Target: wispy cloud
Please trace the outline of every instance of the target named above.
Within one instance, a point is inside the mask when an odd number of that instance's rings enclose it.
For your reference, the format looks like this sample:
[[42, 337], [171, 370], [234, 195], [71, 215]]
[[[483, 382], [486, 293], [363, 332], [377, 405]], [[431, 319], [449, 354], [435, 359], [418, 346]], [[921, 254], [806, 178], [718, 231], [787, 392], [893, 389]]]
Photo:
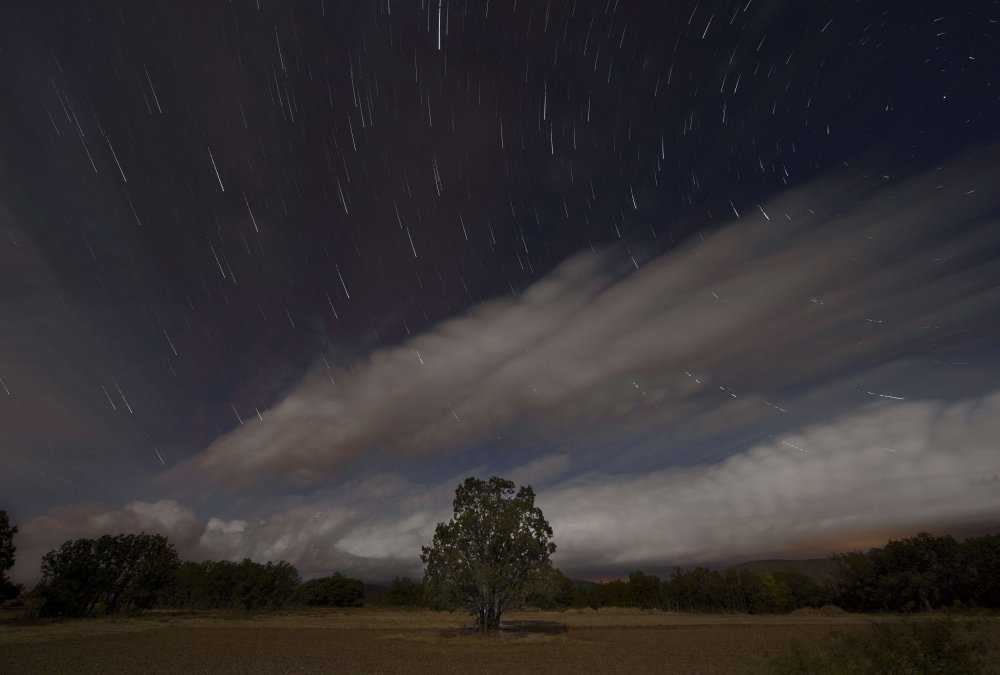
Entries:
[[[706, 236], [624, 275], [611, 255], [574, 257], [517, 299], [486, 302], [399, 347], [376, 353], [349, 373], [318, 366], [275, 407], [227, 435], [164, 480], [176, 489], [178, 474], [241, 488], [275, 476], [324, 481], [312, 497], [284, 498], [261, 495], [254, 513], [200, 517], [178, 501], [132, 502], [121, 508], [72, 507], [21, 524], [19, 575], [31, 576], [42, 553], [69, 538], [118, 531], [156, 531], [172, 536], [185, 558], [289, 559], [307, 576], [339, 570], [371, 578], [419, 573], [417, 555], [438, 521], [447, 518], [454, 487], [464, 475], [502, 473], [535, 485], [560, 547], [556, 561], [569, 570], [643, 567], [790, 552], [827, 553], [865, 538], [981, 524], [1000, 519], [1000, 488], [995, 439], [1000, 437], [1000, 398], [989, 370], [951, 359], [951, 352], [985, 353], [1000, 302], [999, 281], [991, 264], [997, 197], [980, 186], [997, 182], [996, 167], [970, 164], [893, 184], [883, 178], [828, 179], [781, 196]], [[372, 453], [418, 459], [448, 453], [449, 476], [418, 480], [403, 467], [348, 484], [325, 482], [350, 463]], [[632, 439], [643, 439], [644, 461], [620, 466], [594, 461], [593, 448], [606, 443], [607, 461]], [[728, 441], [718, 453], [710, 443], [693, 444], [683, 462], [671, 444], [681, 436]], [[460, 452], [486, 442], [518, 444], [516, 454]], [[763, 437], [759, 420], [781, 420]]]
[[647, 567], [664, 568], [667, 564], [804, 553], [824, 555], [850, 548], [850, 542], [864, 536], [874, 540], [970, 525], [982, 527], [1000, 521], [1000, 483], [993, 479], [1000, 469], [995, 439], [1000, 436], [1000, 393], [985, 398], [948, 404], [932, 401], [898, 404], [876, 404], [841, 418], [788, 433], [717, 463], [684, 469], [665, 469], [642, 475], [582, 475], [541, 495], [540, 502], [556, 530], [560, 563], [576, 569]]
[[568, 445], [602, 431], [626, 437], [674, 427], [729, 430], [784, 409], [775, 392], [807, 393], [853, 380], [859, 405], [881, 394], [906, 399], [909, 392], [873, 391], [870, 376], [927, 355], [1000, 305], [1000, 294], [989, 284], [988, 261], [979, 255], [992, 236], [989, 228], [970, 229], [969, 223], [986, 217], [997, 200], [989, 191], [975, 189], [997, 178], [995, 167], [970, 166], [934, 172], [895, 185], [884, 178], [843, 174], [782, 195], [709, 234], [622, 276], [614, 254], [573, 257], [518, 298], [483, 303], [396, 348], [377, 352], [350, 372], [329, 372], [322, 362], [275, 407], [223, 437], [180, 470], [238, 487], [279, 476], [320, 481], [366, 453], [387, 453], [408, 457], [454, 451], [510, 432], [522, 438], [556, 438]]
[[[822, 555], [852, 549], [860, 538], [876, 542], [885, 538], [971, 525], [985, 527], [1000, 520], [1000, 466], [995, 439], [1000, 437], [1000, 393], [958, 402], [878, 403], [825, 424], [807, 427], [753, 447], [717, 463], [636, 474], [589, 473], [573, 476], [539, 491], [537, 500], [553, 527], [558, 548], [555, 563], [575, 574], [589, 574], [597, 570], [666, 569], [669, 565], [790, 554]], [[364, 491], [277, 511], [260, 519], [197, 519], [192, 511], [172, 501], [133, 502], [120, 509], [101, 510], [94, 506], [68, 509], [22, 524], [18, 544], [22, 551], [14, 578], [34, 580], [40, 555], [66, 539], [125, 531], [161, 532], [172, 538], [185, 559], [288, 560], [307, 577], [340, 571], [370, 579], [385, 579], [397, 574], [420, 575], [419, 548], [430, 542], [436, 523], [446, 519], [457, 478], [428, 488], [392, 479], [393, 489], [363, 498]], [[522, 467], [512, 472], [530, 482], [571, 468], [566, 458], [558, 455]]]

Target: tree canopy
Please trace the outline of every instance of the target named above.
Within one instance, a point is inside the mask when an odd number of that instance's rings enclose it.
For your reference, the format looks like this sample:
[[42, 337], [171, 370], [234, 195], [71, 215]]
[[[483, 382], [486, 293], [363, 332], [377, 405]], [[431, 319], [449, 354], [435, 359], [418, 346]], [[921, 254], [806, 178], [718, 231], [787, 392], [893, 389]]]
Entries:
[[334, 575], [310, 580], [303, 583], [299, 586], [296, 594], [299, 601], [307, 606], [359, 607], [363, 605], [365, 596], [364, 583], [360, 580], [347, 577], [339, 572]]
[[520, 487], [516, 492], [514, 482], [493, 476], [487, 482], [470, 476], [456, 490], [453, 518], [447, 523], [438, 523], [431, 546], [422, 548], [421, 560], [425, 563], [425, 582], [433, 592], [442, 596], [451, 604], [465, 608], [475, 616], [479, 631], [499, 629], [501, 613], [519, 600], [531, 579], [546, 572], [556, 545], [551, 541], [552, 529], [534, 502], [535, 496], [531, 486]]
[[46, 554], [42, 561], [42, 580], [39, 589], [43, 600], [42, 613], [51, 616], [80, 616], [90, 613], [142, 610], [152, 608], [160, 592], [170, 584], [178, 564], [178, 556], [172, 544], [162, 535], [142, 534], [105, 535], [97, 539], [81, 539], [65, 542], [61, 547]]

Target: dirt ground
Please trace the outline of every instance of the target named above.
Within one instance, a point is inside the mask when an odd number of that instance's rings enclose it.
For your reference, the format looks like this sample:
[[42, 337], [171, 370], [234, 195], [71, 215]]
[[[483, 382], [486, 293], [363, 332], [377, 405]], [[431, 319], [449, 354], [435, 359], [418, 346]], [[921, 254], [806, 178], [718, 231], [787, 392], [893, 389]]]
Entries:
[[468, 615], [430, 612], [361, 609], [355, 610], [317, 610], [244, 618], [220, 615], [156, 613], [139, 618], [116, 620], [84, 620], [36, 625], [0, 625], [0, 670], [1, 674], [62, 673], [585, 673], [746, 673], [763, 649], [778, 650], [797, 639], [807, 643], [836, 630], [861, 630], [870, 617], [809, 615], [761, 617], [676, 614], [627, 610], [510, 613], [503, 616], [506, 629], [501, 635], [483, 637], [467, 632]]

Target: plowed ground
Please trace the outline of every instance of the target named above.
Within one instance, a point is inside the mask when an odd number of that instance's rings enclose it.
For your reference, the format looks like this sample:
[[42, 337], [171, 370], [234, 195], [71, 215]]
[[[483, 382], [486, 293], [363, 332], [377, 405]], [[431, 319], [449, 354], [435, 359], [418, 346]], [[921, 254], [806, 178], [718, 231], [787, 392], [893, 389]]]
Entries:
[[82, 620], [43, 624], [6, 623], [0, 627], [0, 673], [526, 673], [746, 673], [765, 650], [778, 651], [795, 639], [806, 644], [834, 631], [864, 630], [871, 617], [843, 616], [783, 616], [765, 617], [696, 615], [620, 610], [514, 613], [503, 616], [506, 628], [501, 634], [484, 637], [467, 632], [468, 615], [430, 612], [360, 609], [298, 612], [244, 618], [221, 615], [155, 613], [138, 618], [114, 620]]

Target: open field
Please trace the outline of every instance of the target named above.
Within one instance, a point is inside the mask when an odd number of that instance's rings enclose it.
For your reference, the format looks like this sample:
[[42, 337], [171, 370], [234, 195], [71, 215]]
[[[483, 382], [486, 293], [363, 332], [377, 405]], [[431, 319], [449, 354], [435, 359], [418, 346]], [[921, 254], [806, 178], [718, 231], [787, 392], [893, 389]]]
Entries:
[[[0, 673], [372, 673], [746, 673], [762, 650], [779, 650], [797, 639], [808, 645], [833, 631], [863, 631], [872, 617], [846, 615], [722, 616], [607, 609], [558, 612], [513, 612], [503, 616], [508, 629], [502, 635], [486, 637], [467, 634], [468, 615], [424, 611], [332, 610], [300, 611], [243, 618], [224, 615], [155, 613], [138, 618], [81, 620], [46, 624], [0, 624]], [[990, 618], [987, 628], [994, 638], [1000, 637], [1000, 620]], [[891, 616], [878, 621], [899, 620]]]

